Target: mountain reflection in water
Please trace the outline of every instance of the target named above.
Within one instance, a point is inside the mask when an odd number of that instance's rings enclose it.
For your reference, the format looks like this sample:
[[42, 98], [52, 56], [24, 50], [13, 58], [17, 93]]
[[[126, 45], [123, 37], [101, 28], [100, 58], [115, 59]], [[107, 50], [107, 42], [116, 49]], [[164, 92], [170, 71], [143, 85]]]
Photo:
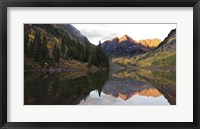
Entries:
[[74, 75], [78, 75], [81, 73], [67, 73], [53, 74], [31, 73], [25, 73], [24, 100], [24, 105], [175, 105], [176, 103], [176, 72], [165, 72], [145, 70], [133, 71], [125, 71], [103, 71], [95, 73], [86, 74], [82, 76], [74, 77]]

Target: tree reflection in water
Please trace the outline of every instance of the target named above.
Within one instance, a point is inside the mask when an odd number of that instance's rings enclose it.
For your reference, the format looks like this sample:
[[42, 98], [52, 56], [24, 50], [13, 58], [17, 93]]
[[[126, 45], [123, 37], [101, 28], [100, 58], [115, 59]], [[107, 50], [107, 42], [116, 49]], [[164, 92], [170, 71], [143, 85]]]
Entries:
[[143, 104], [141, 105], [150, 104], [160, 104], [165, 105], [169, 104], [174, 105], [176, 104], [176, 94], [175, 77], [175, 73], [167, 72], [169, 73], [159, 72], [154, 72], [146, 70], [141, 70], [137, 71], [125, 71], [115, 72], [103, 71], [95, 73], [91, 73], [80, 76], [75, 76], [81, 73], [67, 73], [53, 74], [31, 73], [25, 73], [24, 100], [24, 105], [76, 105], [80, 104], [99, 105], [110, 104], [108, 105], [121, 104], [119, 105], [128, 104]]

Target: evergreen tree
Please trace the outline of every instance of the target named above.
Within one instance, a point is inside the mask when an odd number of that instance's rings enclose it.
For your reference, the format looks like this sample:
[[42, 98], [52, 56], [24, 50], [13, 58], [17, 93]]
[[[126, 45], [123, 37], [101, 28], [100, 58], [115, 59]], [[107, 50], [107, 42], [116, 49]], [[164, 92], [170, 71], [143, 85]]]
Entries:
[[34, 44], [34, 40], [31, 40], [30, 42], [30, 46], [29, 50], [30, 52], [29, 53], [30, 57], [33, 57]]
[[47, 41], [46, 37], [43, 37], [43, 43], [41, 45], [41, 49], [40, 47], [41, 51], [40, 49], [42, 55], [42, 59], [46, 62], [48, 63], [49, 61], [49, 51], [47, 45]]
[[88, 59], [88, 67], [92, 67], [93, 63], [92, 55], [90, 55]]
[[81, 46], [82, 46], [78, 41], [76, 48], [76, 59], [79, 60], [81, 55]]
[[66, 59], [68, 60], [69, 59], [68, 52], [68, 48], [66, 46], [65, 58]]
[[84, 43], [85, 41], [84, 45], [85, 44], [84, 56], [84, 60], [82, 61], [87, 62], [90, 54], [90, 44], [86, 37], [85, 36]]
[[73, 51], [71, 47], [69, 47], [67, 53], [68, 58], [71, 59], [73, 58]]
[[54, 46], [53, 53], [54, 61], [57, 63], [61, 62], [60, 61], [60, 50], [59, 46], [55, 45]]
[[103, 53], [101, 49], [101, 45], [100, 42], [96, 48], [96, 51], [97, 63], [96, 65], [99, 66], [101, 66], [103, 59]]
[[98, 62], [97, 55], [96, 57], [97, 53], [96, 55], [96, 49], [92, 49], [91, 53], [92, 61], [92, 65], [97, 66]]
[[41, 34], [38, 32], [36, 32], [34, 41], [33, 52], [33, 57], [34, 61], [39, 62], [41, 62], [42, 61], [41, 50], [40, 51], [41, 45]]
[[97, 47], [96, 48], [96, 57], [97, 59], [96, 66], [109, 67], [109, 61], [107, 56], [103, 51], [101, 45], [101, 41], [99, 41], [99, 43]]
[[26, 29], [24, 32], [24, 52], [25, 56], [29, 56], [28, 45], [29, 38], [28, 31]]
[[82, 62], [84, 61], [84, 47], [85, 46], [81, 45], [80, 52], [79, 60]]
[[63, 57], [65, 57], [66, 54], [65, 53], [66, 49], [65, 42], [61, 40], [63, 39], [60, 39], [61, 47], [61, 52]]

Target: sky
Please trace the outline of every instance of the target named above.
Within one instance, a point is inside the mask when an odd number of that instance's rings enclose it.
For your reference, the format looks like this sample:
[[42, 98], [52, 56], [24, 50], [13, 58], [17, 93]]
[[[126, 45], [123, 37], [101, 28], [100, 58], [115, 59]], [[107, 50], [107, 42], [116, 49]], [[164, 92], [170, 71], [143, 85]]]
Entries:
[[84, 35], [88, 38], [90, 42], [96, 45], [100, 42], [99, 41], [103, 42], [107, 40], [109, 40], [115, 37], [117, 37], [119, 38], [126, 34], [127, 35], [131, 37], [133, 39], [137, 41], [141, 40], [142, 39], [149, 39], [158, 38], [162, 40], [168, 35], [171, 30], [176, 28], [176, 24], [71, 24], [75, 27]]

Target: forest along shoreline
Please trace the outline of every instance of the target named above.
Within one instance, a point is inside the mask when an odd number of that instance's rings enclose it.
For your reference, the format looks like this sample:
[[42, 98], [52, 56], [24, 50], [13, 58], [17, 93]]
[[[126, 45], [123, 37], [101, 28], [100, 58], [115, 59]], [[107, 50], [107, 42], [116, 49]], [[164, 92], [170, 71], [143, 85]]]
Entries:
[[[90, 73], [94, 73], [104, 71], [110, 69], [107, 67], [98, 67], [94, 66], [88, 67], [88, 64], [86, 63], [82, 63], [78, 61], [74, 60], [67, 61], [61, 60], [62, 61], [58, 64], [53, 65], [55, 66], [48, 66], [47, 63], [45, 67], [44, 65], [43, 67], [38, 64], [34, 62], [34, 64], [32, 61], [32, 68], [26, 69], [25, 68], [25, 73], [36, 73], [53, 74], [58, 74], [69, 73], [70, 75], [69, 79], [74, 79], [79, 77], [86, 76]], [[27, 60], [26, 62], [28, 62]], [[28, 66], [30, 66], [29, 64]]]
[[94, 73], [98, 71], [105, 70], [109, 69], [109, 63], [107, 55], [102, 50], [101, 42], [96, 46], [92, 44], [89, 40], [70, 24], [25, 24], [24, 27], [24, 72], [35, 72], [52, 73], [75, 72], [79, 73], [80, 75], [84, 75], [89, 72]]
[[[66, 74], [66, 72], [69, 76], [68, 79], [75, 79], [81, 77], [86, 76], [90, 73], [95, 73], [105, 71], [109, 69], [105, 67], [98, 67], [94, 66], [90, 67], [87, 67], [87, 64], [83, 64], [74, 60], [74, 61], [70, 61], [66, 63], [71, 63], [72, 66], [76, 66], [78, 64], [79, 67], [65, 67], [59, 64], [55, 65], [56, 66], [44, 67], [40, 67], [37, 69], [27, 69], [26, 68], [25, 73], [33, 73], [50, 74]], [[75, 62], [75, 65], [74, 63]]]
[[[90, 67], [86, 66], [89, 64], [85, 63], [81, 63], [75, 60], [70, 60], [72, 61], [64, 61], [64, 64], [57, 64], [53, 66], [49, 66], [47, 65], [43, 67], [38, 64], [32, 64], [32, 68], [29, 67], [29, 69], [25, 69], [25, 72], [37, 72], [50, 73], [54, 73], [71, 72], [89, 72], [93, 73], [103, 70], [108, 70], [108, 68], [106, 67], [98, 67], [94, 66]], [[69, 64], [67, 65], [65, 67], [65, 64]]]

